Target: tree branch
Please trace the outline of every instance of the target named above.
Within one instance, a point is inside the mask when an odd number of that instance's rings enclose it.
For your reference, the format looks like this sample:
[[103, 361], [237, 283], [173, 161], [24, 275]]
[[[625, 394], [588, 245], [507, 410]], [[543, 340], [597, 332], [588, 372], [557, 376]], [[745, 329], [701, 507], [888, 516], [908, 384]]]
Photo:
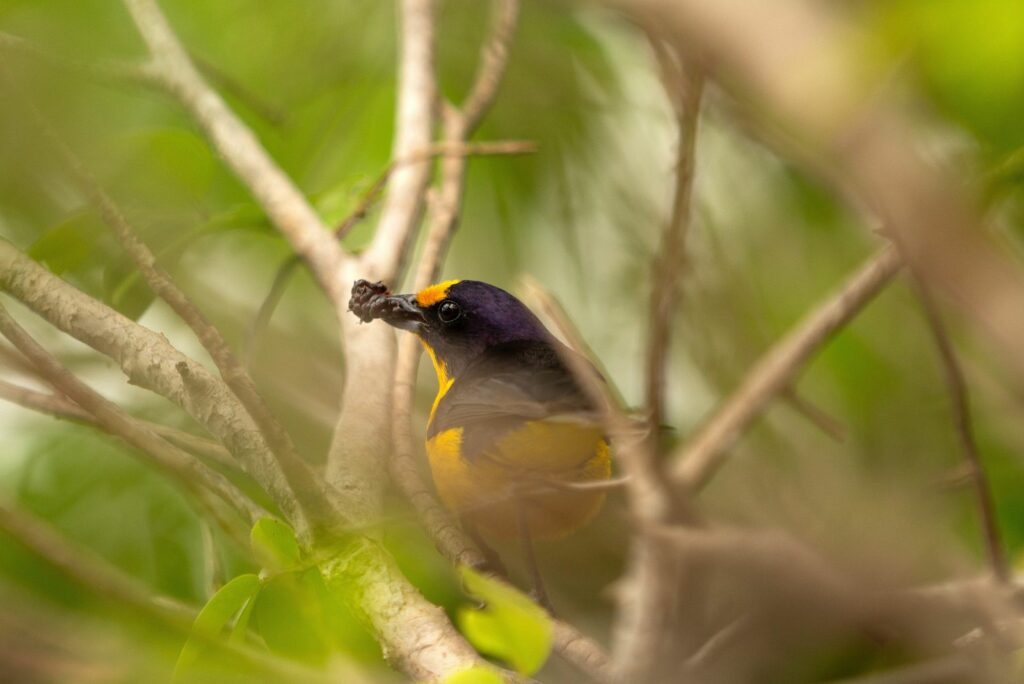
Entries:
[[0, 305], [0, 331], [38, 370], [44, 378], [90, 414], [103, 429], [119, 437], [147, 456], [160, 467], [169, 472], [182, 482], [190, 491], [197, 485], [214, 493], [241, 513], [251, 523], [266, 513], [226, 478], [190, 455], [173, 446], [143, 426], [83, 383], [46, 351], [12, 319], [4, 306]]
[[[104, 429], [92, 415], [64, 396], [39, 392], [0, 380], [0, 398], [25, 408], [58, 418], [88, 425], [100, 429]], [[237, 464], [226, 449], [215, 441], [204, 438], [180, 430], [132, 417], [135, 422], [179, 448], [215, 462], [222, 467], [237, 469]]]
[[723, 463], [729, 450], [775, 397], [787, 389], [814, 354], [829, 341], [834, 334], [853, 319], [888, 283], [901, 267], [902, 261], [894, 248], [886, 248], [877, 253], [848, 278], [840, 288], [812, 310], [758, 360], [738, 387], [715, 411], [699, 430], [672, 455], [672, 478], [679, 487], [694, 491], [704, 486]]
[[223, 100], [205, 81], [196, 69], [154, 0], [124, 0], [152, 56], [152, 69], [163, 86], [192, 116], [221, 156], [265, 211], [268, 217], [310, 267], [311, 271], [334, 305], [341, 310], [346, 289], [339, 278], [339, 269], [345, 259], [344, 253], [311, 205], [269, 155], [252, 132], [230, 109]]
[[131, 383], [153, 391], [175, 403], [225, 445], [250, 476], [263, 487], [297, 530], [304, 528], [305, 518], [262, 435], [227, 387], [200, 364], [182, 354], [169, 343], [164, 336], [139, 325], [66, 283], [17, 250], [7, 241], [0, 239], [0, 286], [54, 326], [117, 362]]
[[[392, 156], [394, 160], [404, 159], [431, 144], [437, 90], [434, 73], [435, 9], [433, 0], [401, 0], [399, 74], [399, 91]], [[392, 172], [387, 197], [373, 240], [361, 259], [362, 278], [395, 282], [400, 274], [422, 212], [425, 194], [430, 180], [431, 164], [425, 160], [418, 163], [403, 164]]]
[[678, 66], [674, 63], [672, 56], [661, 44], [661, 40], [656, 34], [647, 33], [661, 68], [663, 86], [675, 112], [678, 138], [676, 151], [675, 184], [670, 216], [663, 233], [659, 250], [654, 258], [646, 362], [646, 406], [651, 426], [651, 438], [657, 440], [660, 427], [664, 423], [665, 385], [673, 312], [678, 302], [678, 292], [685, 265], [685, 242], [690, 223], [697, 129], [703, 91], [703, 73], [695, 63], [680, 56]]
[[954, 425], [962, 452], [964, 463], [968, 467], [975, 495], [986, 552], [993, 575], [1001, 582], [1009, 582], [1011, 574], [1006, 552], [999, 530], [998, 521], [994, 500], [974, 434], [968, 389], [959, 360], [937, 307], [926, 284], [915, 277], [917, 293], [943, 368], [944, 377], [949, 391]]

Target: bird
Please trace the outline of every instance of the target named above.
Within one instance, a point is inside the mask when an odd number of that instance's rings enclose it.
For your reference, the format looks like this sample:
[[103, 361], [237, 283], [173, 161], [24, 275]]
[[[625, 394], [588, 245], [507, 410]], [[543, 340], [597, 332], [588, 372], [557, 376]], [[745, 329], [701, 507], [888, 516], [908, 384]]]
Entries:
[[444, 505], [459, 518], [463, 527], [492, 559], [496, 556], [483, 539], [519, 539], [537, 598], [549, 605], [534, 554], [533, 541], [562, 539], [590, 522], [603, 506], [607, 494], [598, 484], [611, 478], [611, 451], [598, 412], [565, 361], [576, 353], [560, 342], [522, 302], [505, 290], [482, 281], [454, 279], [433, 284], [412, 294], [392, 294], [383, 283], [356, 280], [348, 308], [365, 323], [376, 319], [417, 336], [437, 373], [438, 389], [427, 420], [426, 451], [435, 487]]

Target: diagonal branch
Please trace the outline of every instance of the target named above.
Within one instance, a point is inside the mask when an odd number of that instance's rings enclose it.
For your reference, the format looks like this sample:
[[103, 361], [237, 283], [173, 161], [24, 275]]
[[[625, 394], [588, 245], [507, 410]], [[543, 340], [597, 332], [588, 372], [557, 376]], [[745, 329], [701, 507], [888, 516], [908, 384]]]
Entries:
[[76, 289], [21, 253], [8, 242], [0, 238], [0, 287], [59, 329], [117, 362], [131, 383], [146, 388], [172, 401], [203, 426], [228, 449], [252, 478], [264, 488], [291, 523], [298, 529], [304, 528], [305, 518], [262, 435], [227, 387], [200, 364], [184, 355], [170, 344], [164, 336], [138, 324]]
[[832, 294], [811, 311], [759, 359], [740, 384], [696, 433], [672, 455], [672, 478], [679, 487], [689, 490], [697, 490], [704, 486], [724, 462], [730, 449], [777, 395], [786, 391], [807, 363], [838, 331], [852, 320], [889, 282], [901, 267], [902, 261], [894, 248], [886, 248], [877, 253], [856, 271]]
[[929, 329], [934, 340], [950, 395], [954, 425], [976, 498], [982, 532], [989, 563], [994, 576], [1003, 583], [1010, 581], [1011, 573], [1004, 544], [1000, 535], [994, 499], [974, 434], [968, 390], [961, 365], [935, 302], [926, 284], [919, 279], [915, 278], [918, 295]]
[[345, 258], [343, 251], [308, 201], [269, 155], [253, 133], [206, 82], [195, 67], [154, 0], [124, 0], [152, 56], [152, 69], [162, 85], [192, 116], [221, 156], [262, 207], [271, 221], [309, 266], [311, 271], [336, 308], [342, 303], [344, 292], [339, 279], [339, 269]]
[[[153, 460], [157, 465], [180, 479], [188, 490], [198, 485], [214, 493], [245, 516], [250, 523], [266, 513], [225, 477], [185, 452], [170, 444], [135, 420], [87, 386], [44, 349], [12, 318], [4, 307], [0, 305], [0, 331], [38, 370], [45, 379], [90, 414], [103, 429], [119, 437]], [[203, 494], [196, 492], [201, 501]]]
[[[92, 415], [64, 396], [56, 394], [49, 394], [22, 387], [0, 380], [0, 399], [4, 400], [30, 410], [49, 415], [59, 419], [68, 420], [102, 429], [103, 428]], [[216, 442], [184, 431], [132, 417], [136, 423], [179, 448], [216, 463], [223, 468], [237, 469], [237, 465], [227, 450]]]

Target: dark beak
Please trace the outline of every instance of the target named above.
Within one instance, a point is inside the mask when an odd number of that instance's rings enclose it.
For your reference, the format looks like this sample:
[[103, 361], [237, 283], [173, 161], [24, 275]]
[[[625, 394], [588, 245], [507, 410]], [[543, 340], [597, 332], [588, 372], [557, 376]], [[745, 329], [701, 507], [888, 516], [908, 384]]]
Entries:
[[378, 317], [394, 327], [416, 333], [425, 325], [426, 318], [415, 300], [415, 295], [409, 294], [387, 296], [381, 303], [383, 310]]
[[354, 284], [348, 309], [364, 322], [380, 319], [394, 327], [412, 332], [418, 332], [427, 320], [412, 294], [396, 295], [390, 294], [382, 283], [370, 283], [364, 280], [359, 280]]

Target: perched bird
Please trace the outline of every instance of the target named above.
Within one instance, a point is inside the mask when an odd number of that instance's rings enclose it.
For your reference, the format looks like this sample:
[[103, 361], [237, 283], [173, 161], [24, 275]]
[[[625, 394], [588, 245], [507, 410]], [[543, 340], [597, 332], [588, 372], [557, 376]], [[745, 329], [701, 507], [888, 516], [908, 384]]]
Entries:
[[444, 504], [459, 516], [470, 535], [521, 539], [537, 592], [544, 595], [533, 558], [532, 539], [559, 539], [589, 522], [601, 508], [606, 494], [598, 488], [578, 487], [580, 483], [608, 480], [611, 471], [609, 446], [594, 408], [562, 359], [573, 352], [558, 341], [523, 303], [502, 289], [480, 281], [450, 279], [412, 294], [392, 295], [382, 283], [355, 282], [349, 309], [365, 322], [377, 319], [417, 335], [434, 365], [439, 387], [427, 423], [426, 448], [435, 485]]

